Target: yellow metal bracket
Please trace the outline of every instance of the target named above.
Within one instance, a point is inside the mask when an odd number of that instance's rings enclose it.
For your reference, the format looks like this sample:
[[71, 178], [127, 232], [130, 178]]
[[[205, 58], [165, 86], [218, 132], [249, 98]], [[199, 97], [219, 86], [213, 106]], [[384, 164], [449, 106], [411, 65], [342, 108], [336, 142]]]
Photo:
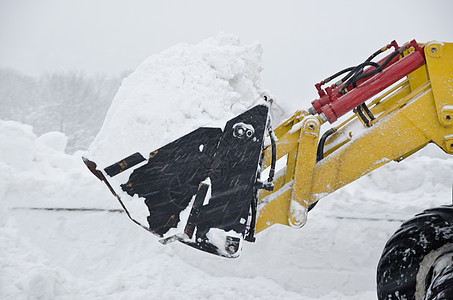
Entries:
[[435, 103], [439, 121], [442, 125], [447, 127], [453, 125], [453, 43], [432, 42], [425, 45], [425, 53], [426, 63], [433, 91]]
[[306, 223], [309, 203], [309, 199], [313, 182], [313, 172], [316, 161], [316, 152], [320, 128], [320, 124], [317, 118], [312, 116], [309, 116], [304, 118], [301, 129], [295, 168], [293, 188], [289, 210], [288, 220], [291, 227], [300, 228]]

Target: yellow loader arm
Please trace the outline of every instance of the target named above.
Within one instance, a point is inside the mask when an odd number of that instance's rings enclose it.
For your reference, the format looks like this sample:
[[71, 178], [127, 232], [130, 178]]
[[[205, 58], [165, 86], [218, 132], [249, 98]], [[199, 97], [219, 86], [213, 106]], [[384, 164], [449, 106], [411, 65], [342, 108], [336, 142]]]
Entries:
[[[453, 154], [453, 43], [432, 42], [419, 46], [425, 59], [422, 65], [372, 99], [364, 106], [354, 109], [355, 114], [337, 126], [330, 129], [321, 136], [321, 125], [328, 125], [328, 120], [324, 114], [329, 108], [316, 111], [312, 106], [308, 111], [299, 111], [273, 131], [277, 138], [277, 159], [286, 159], [286, 165], [276, 174], [273, 191], [260, 190], [259, 196], [256, 232], [259, 232], [274, 224], [281, 224], [298, 228], [304, 225], [307, 219], [307, 212], [322, 198], [342, 187], [391, 161], [400, 161], [432, 142], [449, 154]], [[264, 151], [263, 168], [269, 167], [271, 159], [271, 150], [269, 146]], [[412, 44], [400, 57], [399, 61], [406, 59], [416, 51]], [[341, 98], [332, 101], [340, 101]]]

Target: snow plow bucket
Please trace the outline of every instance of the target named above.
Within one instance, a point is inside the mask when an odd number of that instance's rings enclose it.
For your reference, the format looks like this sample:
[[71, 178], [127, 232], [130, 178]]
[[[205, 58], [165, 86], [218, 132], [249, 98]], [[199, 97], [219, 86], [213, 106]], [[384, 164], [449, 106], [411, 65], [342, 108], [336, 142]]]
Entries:
[[227, 122], [223, 131], [219, 128], [199, 128], [184, 136], [150, 153], [147, 160], [138, 152], [98, 171], [96, 162], [83, 158], [84, 162], [93, 174], [105, 183], [112, 193], [116, 197], [131, 220], [160, 237], [163, 243], [176, 240], [207, 252], [226, 257], [236, 257], [240, 254], [243, 240], [253, 241], [256, 212], [257, 190], [261, 187], [257, 184], [265, 134], [269, 118], [267, 105], [258, 105]]

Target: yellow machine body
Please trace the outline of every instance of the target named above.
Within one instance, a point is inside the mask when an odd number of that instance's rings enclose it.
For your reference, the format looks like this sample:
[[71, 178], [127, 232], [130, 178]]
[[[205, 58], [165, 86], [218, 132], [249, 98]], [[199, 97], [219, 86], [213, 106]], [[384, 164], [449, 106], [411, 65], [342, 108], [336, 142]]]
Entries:
[[[324, 124], [320, 117], [315, 117], [304, 111], [297, 112], [274, 131], [277, 138], [277, 158], [285, 164], [276, 174], [273, 191], [262, 190], [259, 195], [256, 232], [260, 232], [276, 223], [298, 228], [305, 224], [309, 207], [329, 194], [391, 161], [400, 161], [424, 147], [429, 143], [434, 143], [448, 154], [453, 154], [453, 43], [432, 42], [424, 45], [426, 63], [367, 103], [376, 119], [370, 121], [370, 127], [365, 126], [361, 119], [355, 114], [333, 129], [336, 131], [326, 140], [323, 159], [317, 162], [317, 146]], [[263, 168], [269, 167], [271, 159], [271, 146], [264, 150]]]

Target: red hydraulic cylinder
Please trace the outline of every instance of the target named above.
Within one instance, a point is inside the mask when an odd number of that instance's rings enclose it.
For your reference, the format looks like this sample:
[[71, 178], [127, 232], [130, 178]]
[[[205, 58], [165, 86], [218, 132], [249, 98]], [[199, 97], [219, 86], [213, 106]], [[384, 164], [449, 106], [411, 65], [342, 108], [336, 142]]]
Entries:
[[422, 54], [424, 50], [419, 48], [402, 59], [396, 62], [392, 65], [374, 76], [362, 84], [346, 94], [328, 104], [324, 105], [321, 109], [322, 113], [330, 123], [334, 123], [337, 119], [388, 87], [410, 73], [425, 64], [424, 56]]
[[[344, 87], [345, 83], [344, 83], [337, 87], [334, 85], [325, 88], [326, 93], [323, 92], [325, 91], [321, 91], [320, 96], [320, 98], [311, 102], [312, 105], [318, 114], [322, 113], [322, 107], [336, 100], [337, 97], [342, 97], [338, 93], [340, 89]], [[390, 61], [386, 67], [387, 68], [399, 60], [399, 57], [396, 57]], [[371, 78], [367, 78], [357, 81], [357, 85], [359, 85], [366, 81], [370, 79]], [[379, 64], [379, 65], [383, 63], [386, 59], [388, 57], [386, 57], [377, 63]], [[370, 68], [363, 73], [365, 74], [373, 70], [373, 68]], [[348, 89], [352, 89], [351, 85]]]
[[[334, 85], [325, 88], [325, 92], [320, 88], [324, 83], [323, 81], [315, 85], [318, 91], [320, 98], [311, 102], [314, 110], [319, 114], [322, 112], [322, 107], [330, 103], [340, 96], [338, 95], [338, 91], [344, 87], [345, 83], [344, 83], [339, 86]], [[397, 51], [399, 45], [394, 41], [387, 45], [387, 49], [393, 46]], [[396, 57], [389, 62], [385, 68], [387, 68], [400, 59], [397, 55]], [[387, 59], [391, 54], [390, 54], [376, 63], [381, 66]], [[364, 78], [366, 79], [359, 80], [356, 85], [359, 85], [370, 78]], [[374, 69], [370, 67], [365, 70], [363, 74], [366, 74]], [[352, 89], [352, 86], [349, 86], [348, 89]]]

